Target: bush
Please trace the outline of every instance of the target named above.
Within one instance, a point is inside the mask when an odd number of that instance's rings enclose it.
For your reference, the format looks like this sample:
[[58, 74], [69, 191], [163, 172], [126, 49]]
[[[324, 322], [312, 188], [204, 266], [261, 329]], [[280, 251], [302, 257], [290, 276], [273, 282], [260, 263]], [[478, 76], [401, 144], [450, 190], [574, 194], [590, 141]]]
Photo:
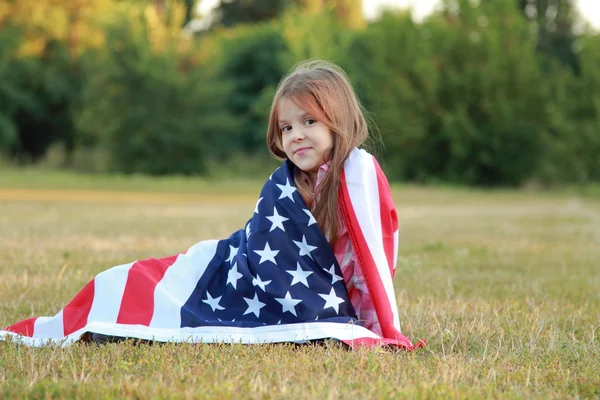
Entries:
[[600, 182], [600, 72], [597, 67], [600, 63], [600, 35], [591, 36], [580, 38], [581, 51], [579, 55], [580, 74], [576, 75], [570, 70], [555, 65], [552, 74], [553, 79], [549, 81], [552, 92], [551, 112], [549, 114], [549, 120], [551, 127], [551, 133], [546, 142], [547, 146], [546, 159], [540, 169], [540, 178], [549, 183], [563, 183], [572, 182], [579, 183]]
[[0, 30], [0, 149], [15, 156], [22, 161], [39, 160], [51, 144], [59, 142], [70, 148], [75, 137], [70, 112], [72, 104], [78, 100], [81, 74], [73, 64], [70, 54], [63, 43], [55, 41], [48, 42], [40, 56], [18, 55], [20, 31], [17, 27]]
[[457, 3], [457, 8], [449, 7], [421, 25], [415, 25], [408, 15], [388, 14], [356, 37], [350, 52], [353, 75], [361, 94], [375, 114], [387, 149], [386, 162], [391, 178], [424, 181], [440, 180], [479, 185], [517, 184], [528, 178], [537, 167], [542, 156], [541, 148], [546, 129], [546, 99], [542, 87], [542, 78], [535, 55], [535, 41], [526, 23], [512, 0], [497, 1], [473, 6], [466, 0]]
[[192, 61], [192, 50], [182, 50], [176, 41], [165, 40], [158, 51], [146, 32], [148, 28], [144, 19], [130, 19], [123, 17], [120, 21], [107, 27], [107, 45], [104, 52], [91, 53], [86, 63], [90, 78], [86, 86], [81, 108], [78, 113], [78, 127], [82, 133], [80, 146], [101, 146], [110, 156], [112, 170], [130, 173], [136, 172], [154, 174], [182, 173], [193, 174], [205, 172], [207, 160], [217, 142], [234, 134], [240, 125], [228, 114], [225, 102], [230, 92], [228, 87], [207, 74], [201, 65], [195, 65]]
[[18, 63], [14, 56], [15, 51], [19, 43], [19, 34], [17, 30], [13, 28], [5, 28], [0, 30], [0, 153], [8, 153], [18, 141], [18, 129], [13, 119], [16, 112], [21, 104], [29, 101], [28, 95], [21, 90], [18, 73], [20, 70]]
[[227, 101], [227, 108], [240, 120], [241, 128], [237, 134], [220, 143], [216, 148], [217, 154], [225, 157], [232, 152], [243, 152], [267, 154], [265, 139], [268, 121], [269, 109], [276, 85], [287, 71], [286, 57], [287, 49], [285, 42], [276, 23], [269, 22], [251, 26], [240, 26], [224, 32], [220, 50], [214, 57], [215, 62], [219, 64], [220, 78], [231, 83], [233, 89]]

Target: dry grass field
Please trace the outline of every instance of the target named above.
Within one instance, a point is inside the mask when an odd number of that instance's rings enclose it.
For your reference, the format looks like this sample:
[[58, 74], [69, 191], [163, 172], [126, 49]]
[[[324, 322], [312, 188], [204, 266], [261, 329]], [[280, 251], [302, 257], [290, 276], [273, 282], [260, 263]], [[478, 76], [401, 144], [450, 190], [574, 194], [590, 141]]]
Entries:
[[[561, 193], [537, 193], [517, 191], [482, 191], [394, 186], [394, 195], [401, 221], [401, 247], [395, 283], [403, 331], [410, 339], [427, 338], [429, 347], [410, 354], [377, 349], [349, 351], [339, 346], [136, 344], [76, 345], [65, 348], [27, 348], [0, 341], [0, 398], [303, 398], [587, 398], [600, 397], [600, 197]], [[165, 179], [92, 177], [34, 172], [0, 171], [0, 326], [5, 326], [29, 317], [55, 314], [96, 274], [111, 266], [151, 256], [165, 256], [180, 252], [203, 239], [227, 237], [251, 217], [260, 182], [211, 182], [180, 178]]]

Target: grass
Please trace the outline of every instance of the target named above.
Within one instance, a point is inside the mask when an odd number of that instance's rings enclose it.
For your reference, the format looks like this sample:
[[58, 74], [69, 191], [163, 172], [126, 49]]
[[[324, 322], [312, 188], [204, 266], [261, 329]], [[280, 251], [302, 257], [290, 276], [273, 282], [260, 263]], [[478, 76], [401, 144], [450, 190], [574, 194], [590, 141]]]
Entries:
[[[401, 221], [401, 247], [395, 282], [404, 334], [413, 339], [426, 338], [430, 347], [410, 354], [372, 349], [349, 351], [334, 345], [318, 346], [268, 345], [259, 346], [165, 344], [159, 345], [111, 344], [32, 349], [0, 341], [0, 398], [104, 398], [113, 397], [126, 398], [391, 398], [600, 398], [600, 198], [569, 192], [478, 191], [395, 186], [394, 195]], [[0, 174], [0, 326], [33, 316], [52, 315], [62, 308], [94, 275], [111, 266], [141, 258], [170, 255], [184, 250], [199, 240], [226, 237], [251, 215], [261, 183], [250, 181], [214, 182], [191, 178], [162, 178], [91, 176], [14, 170]]]

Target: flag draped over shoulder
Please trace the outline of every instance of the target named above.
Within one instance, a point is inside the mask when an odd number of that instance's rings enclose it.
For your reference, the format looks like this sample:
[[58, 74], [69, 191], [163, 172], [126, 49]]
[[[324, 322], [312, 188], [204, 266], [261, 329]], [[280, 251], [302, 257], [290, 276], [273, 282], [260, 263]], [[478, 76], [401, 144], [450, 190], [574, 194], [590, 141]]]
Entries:
[[364, 270], [365, 279], [374, 302], [383, 337], [361, 326], [349, 299], [341, 273], [332, 249], [294, 186], [294, 165], [287, 161], [272, 174], [263, 187], [252, 217], [243, 228], [224, 240], [208, 240], [197, 243], [184, 253], [160, 259], [153, 258], [113, 267], [97, 275], [56, 316], [31, 318], [0, 330], [0, 337], [35, 347], [50, 343], [66, 345], [78, 340], [86, 332], [161, 341], [252, 344], [280, 342], [300, 342], [328, 338], [338, 339], [352, 345], [392, 344], [409, 350], [416, 347], [401, 333], [392, 280], [395, 268], [398, 239], [398, 223], [388, 184], [375, 159], [363, 150], [354, 149], [345, 164], [342, 177], [341, 210], [357, 256]]

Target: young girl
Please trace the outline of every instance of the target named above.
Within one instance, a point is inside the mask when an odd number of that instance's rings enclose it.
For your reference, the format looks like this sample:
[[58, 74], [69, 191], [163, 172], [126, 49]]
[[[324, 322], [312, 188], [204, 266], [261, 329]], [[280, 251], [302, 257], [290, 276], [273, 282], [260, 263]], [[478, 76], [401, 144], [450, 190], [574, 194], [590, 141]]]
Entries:
[[252, 216], [245, 226], [227, 239], [199, 242], [184, 253], [160, 259], [149, 259], [114, 267], [96, 276], [66, 307], [53, 317], [31, 318], [5, 328], [0, 335], [34, 346], [52, 342], [67, 344], [93, 334], [166, 341], [257, 343], [274, 342], [301, 342], [331, 338], [353, 345], [389, 344], [410, 350], [416, 347], [401, 333], [392, 279], [394, 274], [397, 249], [397, 217], [387, 180], [373, 157], [359, 148], [369, 135], [362, 109], [345, 73], [338, 66], [322, 61], [300, 63], [280, 84], [272, 104], [267, 135], [268, 148], [275, 157], [285, 160], [264, 185]]
[[[339, 208], [340, 183], [343, 166], [352, 150], [363, 144], [368, 139], [368, 127], [361, 107], [345, 73], [335, 65], [321, 61], [311, 61], [300, 64], [282, 82], [277, 91], [272, 105], [267, 134], [267, 143], [272, 156], [289, 160], [298, 168], [295, 175], [295, 184], [304, 201], [311, 210], [333, 249], [337, 261], [341, 269], [349, 296], [359, 319], [366, 328], [378, 334], [382, 334], [373, 305], [372, 300]], [[395, 214], [390, 216], [396, 226]]]

